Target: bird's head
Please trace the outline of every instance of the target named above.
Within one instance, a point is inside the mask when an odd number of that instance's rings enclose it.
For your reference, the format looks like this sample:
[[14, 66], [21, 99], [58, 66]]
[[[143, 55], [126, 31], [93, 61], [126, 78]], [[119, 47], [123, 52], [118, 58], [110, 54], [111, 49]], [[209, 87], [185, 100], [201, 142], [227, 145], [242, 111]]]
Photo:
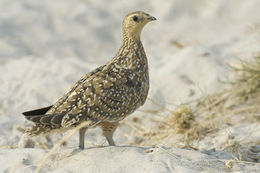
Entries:
[[144, 12], [140, 11], [136, 11], [136, 12], [129, 13], [124, 19], [123, 24], [123, 32], [124, 36], [128, 37], [132, 39], [138, 40], [140, 39], [140, 35], [143, 28], [146, 24], [152, 21], [156, 20], [156, 18]]

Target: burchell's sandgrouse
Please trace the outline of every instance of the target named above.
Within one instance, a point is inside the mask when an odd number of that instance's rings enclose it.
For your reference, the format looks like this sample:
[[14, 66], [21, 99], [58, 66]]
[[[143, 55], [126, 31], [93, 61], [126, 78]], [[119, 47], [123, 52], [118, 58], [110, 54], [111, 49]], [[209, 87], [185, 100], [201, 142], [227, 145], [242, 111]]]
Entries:
[[123, 42], [121, 47], [113, 59], [106, 64], [90, 72], [84, 76], [62, 97], [53, 105], [40, 109], [24, 112], [25, 118], [35, 123], [31, 128], [27, 130], [27, 134], [31, 136], [43, 134], [48, 134], [49, 132], [57, 130], [62, 131], [70, 129], [85, 121], [91, 122], [88, 127], [80, 129], [79, 134], [79, 146], [82, 150], [84, 147], [84, 139], [87, 128], [99, 126], [101, 127], [104, 135], [110, 145], [115, 145], [113, 138], [113, 134], [120, 121], [133, 112], [139, 107], [145, 103], [149, 88], [149, 79], [147, 59], [140, 39], [140, 35], [143, 28], [147, 23], [157, 19], [150, 15], [140, 11], [129, 13], [123, 20]]

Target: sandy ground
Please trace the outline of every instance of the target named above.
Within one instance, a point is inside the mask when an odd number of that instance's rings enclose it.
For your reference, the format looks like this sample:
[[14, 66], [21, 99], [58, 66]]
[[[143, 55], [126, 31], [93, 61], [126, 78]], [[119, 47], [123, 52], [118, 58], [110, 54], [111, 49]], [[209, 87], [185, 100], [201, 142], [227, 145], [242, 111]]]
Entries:
[[[59, 0], [55, 1], [49, 0], [42, 1], [26, 0], [0, 0], [0, 7], [0, 136], [0, 172], [33, 172], [48, 150], [39, 145], [32, 149], [26, 148], [17, 148], [18, 144], [22, 135], [22, 129], [30, 124], [20, 115], [23, 111], [49, 105], [56, 101], [67, 89], [83, 75], [96, 67], [105, 63], [111, 59], [120, 46], [122, 37], [121, 30], [121, 23], [123, 18], [127, 13], [138, 10], [142, 10], [155, 16], [158, 20], [146, 26], [142, 35], [142, 39], [149, 62], [151, 86], [149, 98], [161, 106], [156, 105], [149, 100], [142, 108], [124, 121], [123, 125], [117, 130], [114, 138], [119, 147], [97, 147], [101, 145], [107, 145], [99, 129], [90, 129], [86, 135], [86, 142], [89, 149], [80, 152], [76, 148], [78, 144], [78, 136], [74, 135], [58, 152], [54, 154], [44, 167], [43, 172], [91, 172], [136, 172], [224, 172], [228, 171], [253, 172], [260, 171], [260, 166], [249, 163], [238, 163], [229, 171], [226, 166], [227, 161], [233, 157], [225, 152], [203, 152], [174, 148], [156, 148], [128, 146], [136, 139], [129, 126], [133, 117], [143, 117], [142, 122], [148, 129], [150, 124], [146, 123], [153, 115], [141, 111], [148, 110], [156, 110], [164, 106], [171, 107], [218, 91], [226, 87], [218, 81], [232, 78], [227, 63], [233, 63], [237, 58], [249, 59], [260, 52], [260, 1], [256, 0], [247, 1], [239, 0], [214, 0], [210, 1], [194, 0], [138, 1], [115, 1]], [[228, 127], [198, 143], [200, 151], [215, 148], [220, 149], [228, 137], [227, 131], [231, 131], [236, 138], [245, 139], [250, 135], [249, 139], [260, 140], [260, 131], [258, 122], [246, 125], [242, 124], [235, 127]], [[55, 142], [48, 142], [47, 148], [60, 139], [61, 135], [54, 135], [50, 138]]]

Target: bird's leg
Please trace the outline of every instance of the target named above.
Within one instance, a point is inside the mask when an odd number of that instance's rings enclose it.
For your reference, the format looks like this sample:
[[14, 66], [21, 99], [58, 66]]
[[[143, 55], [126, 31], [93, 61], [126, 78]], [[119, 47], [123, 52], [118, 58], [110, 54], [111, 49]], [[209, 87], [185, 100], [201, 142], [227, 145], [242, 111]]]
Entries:
[[84, 149], [85, 135], [85, 133], [87, 129], [85, 126], [85, 128], [81, 128], [79, 131], [79, 147], [80, 149]]
[[113, 134], [109, 134], [111, 135], [107, 135], [105, 136], [107, 141], [108, 141], [109, 145], [111, 146], [115, 146], [115, 144], [113, 138]]
[[118, 122], [112, 122], [114, 123], [107, 122], [103, 122], [99, 124], [101, 126], [103, 133], [103, 134], [106, 138], [106, 139], [110, 146], [115, 146], [114, 140], [113, 139], [113, 135], [115, 131], [119, 124]]

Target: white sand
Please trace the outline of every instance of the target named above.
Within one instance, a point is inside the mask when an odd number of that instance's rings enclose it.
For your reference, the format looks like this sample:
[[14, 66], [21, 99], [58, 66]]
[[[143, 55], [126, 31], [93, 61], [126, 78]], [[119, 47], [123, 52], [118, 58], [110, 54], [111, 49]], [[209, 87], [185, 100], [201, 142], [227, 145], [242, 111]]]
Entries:
[[[135, 1], [102, 1], [64, 0], [56, 1], [48, 0], [44, 1], [24, 0], [0, 0], [0, 7], [0, 140], [0, 172], [29, 172], [35, 170], [40, 161], [47, 152], [38, 146], [34, 149], [8, 149], [12, 147], [16, 148], [22, 135], [18, 128], [30, 125], [21, 115], [23, 111], [52, 104], [75, 82], [83, 75], [98, 66], [103, 64], [111, 59], [120, 46], [121, 42], [121, 22], [124, 15], [131, 11], [142, 10], [147, 12], [159, 19], [155, 22], [147, 25], [143, 31], [142, 38], [147, 55], [150, 67], [151, 88], [149, 97], [162, 105], [176, 105], [220, 90], [224, 87], [218, 81], [231, 77], [226, 64], [232, 62], [237, 58], [250, 58], [260, 51], [260, 0], [254, 0], [247, 1], [241, 0], [214, 0], [210, 1], [196, 0]], [[157, 148], [151, 153], [145, 153], [146, 148], [130, 147], [113, 147], [95, 148], [98, 144], [107, 145], [98, 128], [88, 131], [86, 135], [86, 142], [88, 147], [95, 147], [80, 152], [69, 148], [76, 148], [78, 144], [78, 136], [74, 135], [68, 142], [67, 146], [63, 147], [51, 158], [55, 161], [49, 163], [43, 168], [43, 172], [105, 172], [226, 172], [224, 161], [217, 161], [220, 152], [213, 152], [205, 154], [196, 151], [177, 149], [167, 149], [167, 151]], [[249, 134], [260, 141], [260, 133], [259, 123], [227, 128], [199, 142], [199, 149], [221, 148], [227, 137], [227, 130], [235, 134], [235, 138], [245, 138]], [[128, 146], [129, 141], [134, 140], [135, 137], [126, 123], [119, 128], [115, 135], [115, 140], [119, 146]], [[230, 171], [253, 172], [260, 171], [260, 166], [243, 163], [241, 167], [237, 163]], [[156, 109], [160, 108], [149, 101], [139, 110]], [[142, 116], [149, 120], [149, 114], [143, 114], [138, 111], [131, 116]], [[221, 159], [232, 159], [229, 154], [223, 151]], [[171, 43], [176, 40], [183, 48], [178, 48]], [[55, 143], [61, 136], [55, 135], [51, 138]], [[129, 118], [124, 122], [128, 122]]]
[[[58, 154], [53, 156], [54, 163], [49, 163], [42, 171], [47, 172], [55, 170], [55, 172], [168, 172], [179, 171], [192, 172], [207, 171], [205, 172], [220, 170], [225, 170], [225, 163], [216, 160], [212, 157], [207, 155], [192, 151], [177, 149], [164, 149], [166, 150], [155, 148], [119, 147], [106, 147], [102, 148], [90, 148], [83, 151], [68, 149], [64, 149]], [[40, 149], [19, 149], [7, 150], [1, 150], [1, 155], [0, 159], [3, 163], [6, 159], [13, 160], [1, 166], [3, 171], [18, 172], [32, 172], [35, 168], [40, 158], [44, 156], [44, 151]], [[208, 163], [204, 162], [208, 159]], [[171, 155], [167, 153], [169, 151]]]

